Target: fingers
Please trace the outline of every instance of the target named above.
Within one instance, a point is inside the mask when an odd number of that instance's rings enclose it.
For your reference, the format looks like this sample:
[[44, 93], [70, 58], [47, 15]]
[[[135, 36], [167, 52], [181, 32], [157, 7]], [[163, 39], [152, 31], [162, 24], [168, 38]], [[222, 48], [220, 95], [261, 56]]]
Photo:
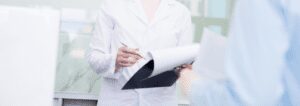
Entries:
[[183, 65], [179, 68], [186, 69], [184, 68], [188, 69], [192, 69], [192, 65], [188, 64], [184, 64], [186, 65]]
[[188, 64], [185, 64], [180, 66], [175, 68], [176, 74], [177, 72], [180, 77], [180, 73], [187, 71], [192, 71], [192, 65]]
[[126, 63], [133, 64], [137, 62], [137, 59], [135, 58], [130, 57], [128, 58], [121, 58], [123, 57], [119, 58], [119, 62], [122, 63]]
[[119, 53], [121, 53], [118, 55], [122, 55], [121, 56], [126, 58], [131, 57], [133, 57], [139, 59], [143, 58], [144, 57], [140, 56], [139, 52], [138, 54], [139, 49], [133, 49], [126, 47], [122, 47], [119, 49]]
[[117, 56], [116, 63], [117, 67], [129, 67], [133, 65], [139, 60], [143, 57], [139, 56], [138, 52], [137, 54], [138, 49], [131, 49], [127, 47], [122, 47], [120, 48], [119, 48]]
[[138, 60], [138, 59], [130, 57], [128, 58], [119, 57], [121, 58], [117, 58], [119, 59], [117, 60], [119, 65], [122, 67], [129, 67], [135, 64]]
[[134, 58], [138, 60], [142, 58], [141, 57], [136, 55], [126, 53], [122, 52], [119, 52], [118, 55], [119, 56], [123, 58]]
[[124, 54], [125, 53], [137, 56], [137, 57], [142, 58], [139, 53], [138, 54], [139, 49], [133, 49], [125, 47], [122, 47], [121, 50]]
[[129, 67], [133, 65], [134, 64], [124, 63], [119, 63], [119, 66], [122, 67]]
[[124, 58], [128, 58], [132, 55], [130, 54], [128, 54], [123, 52], [119, 52], [118, 55], [120, 57]]

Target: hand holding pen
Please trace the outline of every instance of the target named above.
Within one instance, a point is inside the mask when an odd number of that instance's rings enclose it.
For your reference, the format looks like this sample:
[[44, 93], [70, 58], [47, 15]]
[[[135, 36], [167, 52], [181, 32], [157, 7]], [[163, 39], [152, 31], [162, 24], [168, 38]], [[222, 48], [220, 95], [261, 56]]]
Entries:
[[128, 67], [132, 66], [136, 63], [141, 59], [144, 58], [138, 53], [139, 49], [136, 49], [130, 48], [126, 45], [122, 43], [123, 47], [119, 48], [118, 51], [116, 61], [116, 70], [114, 71], [118, 71], [121, 67]]

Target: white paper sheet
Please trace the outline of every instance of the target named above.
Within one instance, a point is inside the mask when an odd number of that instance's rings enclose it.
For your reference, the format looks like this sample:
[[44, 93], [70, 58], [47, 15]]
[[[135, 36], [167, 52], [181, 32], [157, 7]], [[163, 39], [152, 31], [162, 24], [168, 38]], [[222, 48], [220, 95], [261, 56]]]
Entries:
[[200, 45], [201, 44], [195, 44], [187, 46], [172, 48], [166, 49], [154, 51], [151, 51], [150, 54], [152, 57], [154, 61], [154, 70], [151, 76], [154, 76], [161, 73], [175, 68], [184, 64], [189, 64], [193, 62], [199, 51]]
[[0, 21], [0, 50], [1, 48], [0, 57], [0, 106], [52, 106], [53, 97], [54, 89], [54, 78], [56, 66], [57, 50], [58, 39], [59, 29], [59, 12], [55, 10], [47, 9], [36, 9], [16, 7], [12, 7], [0, 6], [1, 15], [5, 15], [5, 17], [1, 16]]
[[204, 29], [204, 31], [201, 43], [201, 47], [196, 60], [194, 64], [193, 65], [193, 69], [199, 73], [199, 75], [211, 78], [216, 78], [220, 79], [224, 78], [224, 61], [227, 43], [227, 38], [219, 34], [213, 32], [207, 29]]

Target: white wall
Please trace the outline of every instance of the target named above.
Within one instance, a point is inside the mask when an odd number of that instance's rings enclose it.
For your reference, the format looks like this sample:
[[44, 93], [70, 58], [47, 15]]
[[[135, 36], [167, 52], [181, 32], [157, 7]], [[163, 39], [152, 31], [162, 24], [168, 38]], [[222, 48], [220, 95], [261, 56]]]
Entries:
[[52, 106], [52, 101], [54, 89], [54, 78], [56, 67], [57, 50], [59, 26], [59, 12], [54, 10], [44, 9], [35, 9], [10, 7], [0, 6], [0, 87], [0, 106]]

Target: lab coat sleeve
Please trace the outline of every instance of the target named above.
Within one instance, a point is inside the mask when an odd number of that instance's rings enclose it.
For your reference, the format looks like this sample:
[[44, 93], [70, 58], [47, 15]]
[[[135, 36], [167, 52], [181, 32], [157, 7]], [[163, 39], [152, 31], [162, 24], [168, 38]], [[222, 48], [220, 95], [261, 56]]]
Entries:
[[185, 45], [192, 44], [193, 40], [193, 34], [191, 15], [189, 11], [187, 10], [183, 12], [185, 13], [185, 14], [179, 22], [180, 22], [180, 25], [178, 26], [182, 26], [180, 28], [180, 32], [178, 34], [178, 41], [177, 46], [181, 46]]
[[117, 80], [121, 73], [115, 72], [115, 68], [116, 54], [118, 53], [112, 53], [111, 43], [112, 39], [113, 33], [114, 24], [112, 19], [107, 13], [104, 8], [101, 8], [98, 14], [94, 31], [93, 36], [91, 40], [90, 46], [90, 50], [87, 55], [87, 59], [92, 69], [98, 74], [103, 77], [112, 78]]

